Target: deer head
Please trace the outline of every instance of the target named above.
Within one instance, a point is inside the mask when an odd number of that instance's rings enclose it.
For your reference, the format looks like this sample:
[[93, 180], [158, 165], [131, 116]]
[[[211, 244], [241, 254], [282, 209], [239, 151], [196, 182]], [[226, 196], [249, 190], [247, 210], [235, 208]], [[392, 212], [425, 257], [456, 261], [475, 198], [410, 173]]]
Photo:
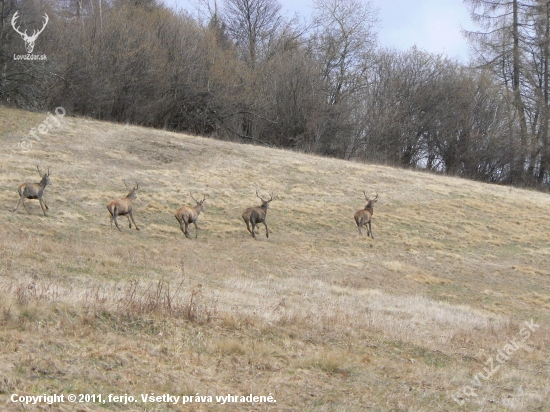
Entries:
[[365, 207], [372, 207], [373, 205], [373, 203], [377, 202], [378, 194], [378, 193], [376, 194], [374, 199], [369, 199], [366, 193], [366, 191], [363, 191], [364, 196], [366, 201], [367, 201], [367, 206]]
[[39, 165], [36, 165], [38, 172], [42, 180], [40, 183], [44, 188], [47, 185], [51, 184], [51, 182], [49, 177], [51, 174], [49, 167], [47, 173], [43, 173], [40, 168]]
[[197, 206], [200, 206], [200, 211], [204, 211], [204, 202], [206, 198], [206, 196], [204, 195], [202, 200], [200, 200], [200, 201], [194, 198], [191, 192], [190, 191], [190, 195], [192, 199], [196, 202]]
[[49, 20], [48, 16], [45, 12], [43, 27], [39, 30], [33, 30], [33, 34], [31, 36], [27, 35], [27, 29], [25, 32], [21, 32], [17, 26], [16, 28], [16, 21], [18, 17], [18, 11], [12, 16], [12, 26], [17, 33], [21, 35], [21, 36], [25, 42], [25, 47], [28, 54], [32, 53], [35, 45], [35, 41], [45, 28]]
[[125, 179], [123, 179], [123, 182], [126, 188], [129, 192], [127, 196], [126, 196], [127, 198], [136, 199], [137, 197], [136, 191], [139, 189], [139, 185], [137, 182], [136, 185], [132, 187], [128, 185]]
[[270, 195], [270, 199], [269, 200], [265, 200], [259, 195], [258, 190], [257, 188], [256, 190], [256, 194], [258, 198], [262, 201], [262, 207], [266, 209], [270, 208], [269, 207], [269, 203], [273, 200], [274, 200], [274, 196], [273, 191]]

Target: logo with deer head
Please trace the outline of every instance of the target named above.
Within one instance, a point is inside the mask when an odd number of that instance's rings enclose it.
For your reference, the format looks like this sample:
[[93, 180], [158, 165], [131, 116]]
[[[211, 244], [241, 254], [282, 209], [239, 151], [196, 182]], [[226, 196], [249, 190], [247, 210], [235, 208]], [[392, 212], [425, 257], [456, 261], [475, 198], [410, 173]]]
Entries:
[[16, 27], [16, 21], [19, 16], [17, 10], [11, 19], [12, 26], [17, 33], [21, 35], [21, 36], [25, 42], [25, 47], [28, 54], [30, 54], [34, 51], [35, 42], [38, 37], [43, 31], [48, 23], [49, 19], [48, 15], [45, 12], [44, 17], [44, 22], [42, 28], [39, 30], [33, 30], [33, 34], [29, 36], [26, 29], [23, 33], [20, 31], [19, 27]]

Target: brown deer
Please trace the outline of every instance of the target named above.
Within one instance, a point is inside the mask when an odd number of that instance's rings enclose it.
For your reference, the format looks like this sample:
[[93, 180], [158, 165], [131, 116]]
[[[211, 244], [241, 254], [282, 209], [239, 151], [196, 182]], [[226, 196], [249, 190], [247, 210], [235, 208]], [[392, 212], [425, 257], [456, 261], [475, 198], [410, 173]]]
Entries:
[[187, 238], [192, 238], [189, 234], [189, 226], [192, 222], [195, 226], [196, 230], [196, 234], [195, 238], [198, 239], [198, 229], [197, 222], [200, 212], [204, 210], [204, 204], [206, 197], [205, 195], [201, 201], [194, 198], [190, 192], [190, 195], [196, 203], [196, 207], [187, 206], [183, 206], [178, 209], [175, 214], [175, 217], [178, 221], [181, 229], [183, 233]]
[[[262, 205], [258, 207], [251, 207], [244, 210], [242, 214], [242, 217], [246, 224], [248, 230], [254, 238], [256, 238], [255, 234], [259, 234], [259, 229], [256, 229], [256, 224], [263, 223], [266, 229], [266, 238], [270, 237], [268, 227], [266, 223], [266, 217], [267, 211], [269, 207], [269, 203], [275, 198], [272, 192], [269, 200], [262, 199], [258, 193], [258, 190], [256, 190], [256, 194], [258, 198], [262, 201]], [[252, 231], [250, 228], [250, 223], [252, 227]]]
[[[108, 203], [107, 208], [111, 215], [110, 224], [112, 231], [112, 224], [114, 220], [114, 222], [119, 231], [122, 231], [119, 226], [117, 220], [117, 216], [122, 216], [126, 215], [128, 219], [130, 230], [132, 227], [132, 222], [134, 223], [136, 230], [140, 230], [135, 222], [132, 211], [132, 201], [136, 199], [137, 197], [136, 191], [138, 190], [139, 186], [137, 183], [136, 186], [132, 188], [126, 197], [121, 199], [113, 200]], [[129, 190], [129, 188], [124, 180], [125, 187]]]
[[373, 240], [374, 238], [372, 232], [371, 224], [372, 220], [373, 210], [374, 203], [377, 202], [378, 193], [374, 199], [369, 199], [365, 191], [363, 191], [367, 203], [364, 209], [357, 211], [354, 216], [360, 234], [362, 235], [362, 227], [365, 226], [367, 227], [367, 236], [371, 236]]
[[18, 202], [16, 206], [13, 211], [14, 213], [18, 208], [21, 203], [29, 214], [30, 213], [27, 208], [25, 204], [25, 199], [38, 199], [43, 212], [45, 217], [47, 215], [45, 209], [49, 209], [49, 208], [43, 199], [44, 190], [48, 184], [51, 184], [50, 177], [51, 173], [49, 169], [47, 173], [42, 173], [38, 165], [37, 164], [37, 169], [42, 179], [39, 183], [23, 183], [19, 185], [18, 190], [20, 197]]

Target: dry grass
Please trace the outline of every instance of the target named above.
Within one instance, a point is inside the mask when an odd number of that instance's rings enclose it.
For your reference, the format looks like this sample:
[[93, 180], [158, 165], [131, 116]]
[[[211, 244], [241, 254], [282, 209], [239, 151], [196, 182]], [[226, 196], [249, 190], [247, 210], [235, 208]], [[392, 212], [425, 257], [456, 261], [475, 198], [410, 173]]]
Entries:
[[[455, 410], [514, 411], [549, 410], [548, 387], [550, 275], [550, 197], [546, 194], [379, 166], [366, 165], [129, 126], [70, 118], [23, 154], [16, 143], [44, 120], [45, 115], [0, 108], [0, 220], [0, 402], [9, 410], [22, 410], [21, 406], [4, 401], [11, 394], [66, 393], [138, 394], [151, 392], [178, 395], [274, 394], [276, 405], [191, 405], [184, 410], [403, 411]], [[517, 334], [524, 321], [534, 319], [542, 326], [527, 340], [529, 350], [519, 350], [462, 407], [451, 399], [484, 368], [486, 360]], [[20, 181], [37, 181], [36, 162], [52, 169], [52, 183], [44, 195], [51, 212], [44, 218], [36, 201], [28, 201], [30, 215], [22, 210], [12, 214]], [[141, 183], [134, 214], [141, 231], [129, 230], [124, 217], [119, 219], [124, 232], [110, 231], [106, 202], [126, 194], [122, 179]], [[246, 207], [259, 204], [254, 192], [257, 187], [278, 195], [267, 215], [271, 238], [266, 239], [263, 226], [257, 241], [250, 237], [239, 214]], [[197, 241], [183, 238], [172, 212], [191, 201], [187, 193], [208, 195]], [[374, 240], [359, 236], [353, 218], [354, 211], [364, 206], [363, 190], [380, 193], [373, 220]], [[81, 405], [79, 410], [181, 410], [182, 406], [133, 404]], [[73, 410], [70, 405], [59, 405], [59, 410]]]

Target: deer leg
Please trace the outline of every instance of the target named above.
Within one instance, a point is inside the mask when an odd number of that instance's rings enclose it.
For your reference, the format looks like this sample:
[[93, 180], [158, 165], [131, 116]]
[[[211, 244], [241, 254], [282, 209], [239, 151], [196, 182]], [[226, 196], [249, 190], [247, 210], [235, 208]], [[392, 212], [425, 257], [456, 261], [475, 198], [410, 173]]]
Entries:
[[197, 240], [198, 236], [198, 228], [197, 223], [196, 221], [192, 222], [194, 223], [196, 230], [196, 237], [195, 237]]
[[128, 219], [129, 227], [131, 230], [132, 226], [132, 225], [129, 214], [126, 215]]
[[[140, 230], [137, 225], [134, 219], [132, 211], [129, 211], [129, 214], [132, 221], [133, 222], [136, 229], [136, 230]], [[131, 229], [131, 226], [130, 227]]]
[[113, 220], [118, 230], [122, 232], [122, 231], [119, 226], [117, 220], [118, 213], [115, 211], [113, 214], [112, 218], [111, 219], [111, 227], [112, 225]]
[[45, 213], [44, 203], [41, 197], [39, 197], [39, 200], [38, 198], [41, 207], [45, 217], [46, 215], [47, 217], [46, 211]]
[[247, 226], [247, 229], [249, 232], [250, 233], [252, 234], [251, 230], [250, 230], [249, 221], [243, 218], [243, 219], [245, 222]]
[[185, 228], [185, 232], [184, 232], [186, 237], [188, 238], [192, 238], [191, 237], [189, 233], [189, 224], [188, 222], [184, 220]]
[[371, 221], [370, 223], [370, 220], [368, 224], [369, 226], [369, 232], [372, 239], [374, 239], [374, 237], [372, 233]]
[[114, 219], [116, 227], [121, 233], [122, 231], [122, 230], [118, 224], [118, 221], [116, 219], [117, 217], [115, 216], [117, 215], [113, 216], [113, 221]]
[[180, 228], [180, 229], [185, 236], [184, 223], [183, 225], [183, 220], [180, 220], [177, 216], [176, 218], [178, 221]]
[[24, 197], [22, 197], [22, 204], [29, 215], [30, 213], [27, 207], [25, 202], [26, 198]]
[[358, 228], [358, 230], [361, 236], [362, 234], [361, 225], [362, 227], [361, 223], [360, 219], [359, 219], [356, 217], [354, 217], [354, 219]]
[[265, 221], [263, 223], [266, 229], [266, 238], [270, 237], [269, 236], [269, 232], [268, 227]]
[[362, 229], [365, 224], [363, 221], [363, 219], [360, 219], [356, 221], [360, 235], [363, 236]]
[[14, 208], [12, 212], [15, 212], [18, 208], [22, 201], [23, 197], [24, 196], [21, 196], [17, 203], [15, 208]]
[[255, 233], [256, 226], [254, 222], [251, 222], [252, 230], [251, 232], [253, 237], [254, 238], [256, 239]]

